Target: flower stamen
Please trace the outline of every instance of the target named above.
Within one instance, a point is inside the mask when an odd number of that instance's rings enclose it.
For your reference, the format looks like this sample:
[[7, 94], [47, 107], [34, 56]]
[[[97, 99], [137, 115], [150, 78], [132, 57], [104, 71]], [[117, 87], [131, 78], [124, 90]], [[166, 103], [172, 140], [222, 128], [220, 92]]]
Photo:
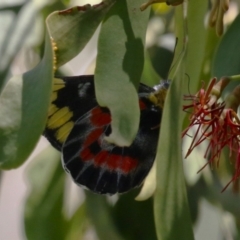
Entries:
[[223, 148], [226, 147], [230, 149], [229, 157], [236, 155], [235, 172], [231, 180], [223, 190], [224, 191], [230, 183], [239, 178], [240, 174], [240, 120], [236, 112], [238, 107], [240, 104], [240, 86], [236, 87], [232, 93], [228, 97], [225, 102], [218, 102], [219, 99], [224, 89], [232, 78], [224, 77], [217, 82], [217, 78], [213, 78], [206, 90], [202, 87], [196, 95], [192, 95], [184, 96], [184, 100], [189, 100], [193, 103], [183, 106], [184, 111], [192, 110], [190, 114], [190, 125], [182, 132], [182, 137], [184, 137], [192, 127], [196, 127], [193, 138], [185, 156], [185, 158], [189, 156], [193, 149], [202, 143], [206, 140], [209, 141], [203, 158], [208, 158], [208, 162], [197, 172], [199, 172], [209, 164], [216, 162], [217, 167], [219, 167], [219, 162]]

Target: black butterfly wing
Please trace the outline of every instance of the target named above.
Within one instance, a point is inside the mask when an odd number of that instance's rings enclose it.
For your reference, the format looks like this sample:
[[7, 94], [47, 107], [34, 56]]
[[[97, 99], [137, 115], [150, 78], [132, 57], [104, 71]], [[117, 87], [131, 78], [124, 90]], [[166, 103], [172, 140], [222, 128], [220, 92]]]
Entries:
[[79, 119], [74, 126], [62, 148], [62, 160], [63, 166], [77, 184], [85, 187], [96, 193], [105, 194], [109, 194], [122, 193], [140, 185], [148, 173], [153, 163], [156, 153], [159, 130], [158, 126], [161, 118], [161, 110], [154, 107], [152, 103], [145, 97], [141, 97], [139, 101], [141, 112], [139, 130], [135, 139], [130, 147], [119, 147], [113, 144], [108, 143], [103, 137], [111, 133], [111, 117], [109, 112], [106, 108], [96, 107], [91, 110]]
[[140, 185], [148, 173], [153, 163], [155, 157], [158, 138], [158, 127], [161, 116], [161, 110], [155, 107], [148, 99], [149, 94], [154, 90], [144, 84], [140, 84], [139, 91], [141, 114], [139, 130], [136, 138], [130, 147], [118, 147], [105, 141], [104, 136], [110, 134], [111, 130], [111, 117], [108, 109], [98, 106], [95, 95], [94, 82], [94, 75], [87, 76], [65, 77], [54, 79], [54, 83], [51, 104], [49, 110], [46, 128], [44, 134], [53, 146], [62, 152], [62, 160], [64, 168], [72, 177], [76, 183], [86, 187], [94, 192], [103, 194], [106, 193], [113, 194], [117, 192], [122, 193]]
[[[94, 75], [81, 75], [83, 76], [62, 77], [54, 78], [53, 86], [53, 90], [51, 98], [51, 102], [48, 113], [48, 117], [46, 126], [45, 130], [43, 134], [55, 148], [61, 151], [62, 146], [77, 120], [93, 108], [98, 105], [96, 99], [95, 95], [94, 80]], [[139, 93], [144, 93], [153, 91], [151, 88], [143, 84], [141, 84], [139, 88]]]
[[85, 75], [87, 76], [64, 77], [58, 78], [54, 78], [53, 90], [51, 98], [51, 102], [48, 113], [48, 117], [44, 135], [49, 141], [56, 149], [61, 150], [62, 146], [75, 123], [78, 119], [91, 109], [97, 105], [95, 94], [94, 83], [94, 79], [93, 75]]

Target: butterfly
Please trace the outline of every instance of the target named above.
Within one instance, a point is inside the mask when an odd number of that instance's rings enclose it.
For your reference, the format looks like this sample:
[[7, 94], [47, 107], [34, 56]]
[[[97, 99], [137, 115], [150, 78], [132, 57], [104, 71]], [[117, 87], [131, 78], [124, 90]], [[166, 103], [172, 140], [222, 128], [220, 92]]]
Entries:
[[93, 75], [54, 78], [53, 88], [46, 126], [44, 135], [54, 147], [61, 152], [62, 164], [67, 173], [69, 173], [76, 184], [81, 185], [97, 194], [107, 194], [124, 193], [131, 189], [141, 185], [151, 168], [155, 158], [158, 140], [159, 128], [162, 112], [162, 105], [157, 104], [158, 98], [153, 94], [163, 89], [166, 92], [170, 82], [162, 83], [154, 88], [141, 84], [138, 91], [140, 112], [140, 121], [138, 133], [132, 144], [128, 147], [120, 147], [106, 141], [104, 137], [111, 133], [111, 116], [109, 110], [98, 105], [95, 94]]

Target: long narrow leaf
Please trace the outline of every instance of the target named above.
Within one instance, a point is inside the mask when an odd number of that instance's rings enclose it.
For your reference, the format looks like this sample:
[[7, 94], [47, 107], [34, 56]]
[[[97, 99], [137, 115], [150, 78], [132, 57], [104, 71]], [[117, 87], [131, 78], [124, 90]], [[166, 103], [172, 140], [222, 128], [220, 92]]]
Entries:
[[57, 52], [56, 50], [57, 58], [57, 67], [59, 67], [70, 60], [78, 54], [84, 47], [90, 39], [99, 25], [105, 15], [111, 7], [112, 7], [116, 0], [106, 0], [101, 3], [93, 6], [89, 5], [81, 6], [72, 8], [68, 10], [58, 11], [54, 12], [48, 16], [47, 20], [46, 20], [49, 33], [51, 37], [57, 45]]
[[[157, 158], [157, 185], [154, 200], [154, 211], [157, 235], [159, 240], [189, 239], [188, 240], [194, 239], [193, 234], [188, 204], [187, 202], [186, 189], [183, 172], [182, 161], [181, 139], [182, 121], [181, 107], [183, 90], [183, 82], [185, 71], [183, 62], [181, 65], [177, 75], [171, 85], [164, 107], [163, 117], [161, 125], [161, 132], [158, 150], [156, 160]], [[180, 14], [182, 9], [179, 6], [176, 18], [177, 25], [181, 30], [182, 26], [182, 15]], [[181, 50], [182, 46], [177, 45]], [[183, 33], [179, 37], [183, 38]]]
[[86, 205], [88, 214], [96, 230], [98, 236], [100, 240], [112, 239], [117, 240], [123, 240], [121, 236], [119, 234], [113, 222], [113, 219], [110, 213], [110, 207], [107, 202], [105, 196], [97, 195], [86, 191]]
[[[107, 0], [92, 7], [88, 5], [84, 7], [77, 7], [66, 11], [56, 12], [50, 15], [46, 21], [48, 32], [46, 36], [44, 57], [39, 65], [32, 70], [22, 75], [14, 77], [9, 81], [0, 98], [0, 168], [7, 169], [15, 168], [22, 164], [27, 158], [34, 148], [40, 136], [44, 129], [47, 115], [48, 106], [50, 101], [51, 87], [53, 75], [53, 63], [52, 42], [56, 45], [55, 54], [58, 66], [68, 61], [80, 52], [91, 37], [105, 14], [116, 0]], [[52, 43], [50, 41], [49, 37], [50, 35]]]
[[108, 139], [109, 141], [114, 142], [120, 146], [127, 146], [131, 144], [137, 132], [139, 123], [139, 117], [140, 113], [138, 103], [138, 98], [136, 90], [138, 86], [143, 69], [144, 61], [144, 54], [145, 36], [149, 11], [141, 12], [139, 9], [139, 0], [122, 0], [117, 2], [107, 15], [101, 28], [99, 39], [95, 81], [96, 87], [96, 93], [97, 99], [100, 105], [108, 107], [110, 109], [112, 117], [112, 132]]
[[29, 195], [28, 195], [25, 207], [25, 227], [27, 239], [32, 240], [36, 240], [55, 239], [64, 240], [67, 232], [68, 225], [63, 213], [64, 191], [64, 185], [65, 175], [60, 162], [60, 156], [58, 152], [52, 148], [48, 148], [44, 150], [36, 157], [28, 170], [28, 180], [30, 184]]
[[0, 97], [0, 168], [7, 169], [15, 168], [22, 164], [33, 150], [44, 128], [47, 115], [47, 111], [50, 99], [51, 88], [53, 75], [53, 66], [52, 64], [53, 60], [51, 43], [49, 37], [46, 36], [45, 52], [44, 57], [40, 64], [32, 70], [22, 75], [16, 76], [9, 80]]

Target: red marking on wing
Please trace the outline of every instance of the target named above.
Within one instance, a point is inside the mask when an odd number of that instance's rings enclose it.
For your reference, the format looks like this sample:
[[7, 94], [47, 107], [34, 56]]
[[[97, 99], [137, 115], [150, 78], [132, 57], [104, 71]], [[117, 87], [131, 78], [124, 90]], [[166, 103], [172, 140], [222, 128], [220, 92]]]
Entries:
[[96, 155], [94, 159], [94, 162], [96, 166], [100, 166], [102, 165], [107, 161], [109, 153], [108, 151], [102, 151]]
[[122, 164], [122, 156], [120, 155], [111, 154], [107, 161], [107, 165], [109, 169], [110, 168], [112, 170], [117, 170]]
[[126, 173], [128, 173], [132, 170], [135, 169], [138, 164], [138, 161], [136, 159], [126, 156], [124, 158], [124, 156], [112, 154], [108, 159], [107, 161], [107, 165], [110, 169], [115, 170], [119, 169]]
[[82, 160], [83, 161], [88, 161], [93, 159], [94, 157], [94, 156], [91, 152], [89, 148], [87, 148], [83, 149], [80, 153], [80, 157]]
[[139, 104], [140, 110], [142, 110], [146, 109], [146, 105], [143, 101], [139, 100]]
[[103, 112], [100, 108], [96, 108], [92, 110], [92, 115], [90, 119], [91, 123], [96, 126], [101, 126], [109, 124], [111, 122], [111, 118], [110, 113]]
[[102, 128], [98, 128], [98, 129], [93, 130], [87, 137], [83, 145], [83, 147], [87, 147], [89, 146], [99, 138], [103, 132], [103, 129]]
[[122, 165], [121, 170], [126, 173], [127, 173], [136, 168], [138, 164], [138, 161], [135, 159], [127, 156], [123, 158], [124, 161]]

